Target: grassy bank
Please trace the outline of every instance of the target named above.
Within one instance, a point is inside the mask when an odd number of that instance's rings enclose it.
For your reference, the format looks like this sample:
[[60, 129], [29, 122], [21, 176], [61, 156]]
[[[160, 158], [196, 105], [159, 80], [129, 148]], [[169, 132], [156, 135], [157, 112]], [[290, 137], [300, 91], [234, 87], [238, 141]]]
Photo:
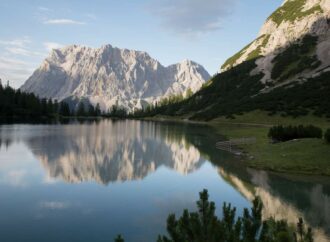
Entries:
[[320, 175], [326, 175], [330, 176], [330, 145], [323, 140], [317, 139], [303, 139], [274, 144], [270, 144], [267, 134], [270, 126], [279, 124], [286, 125], [296, 125], [300, 124], [307, 125], [312, 124], [320, 127], [324, 130], [330, 127], [330, 123], [328, 120], [311, 116], [302, 117], [297, 119], [278, 116], [269, 117], [266, 113], [260, 112], [254, 112], [239, 116], [234, 119], [219, 118], [210, 123], [222, 134], [229, 138], [252, 137], [256, 137], [257, 141], [255, 144], [248, 145], [240, 147], [247, 153], [247, 165], [255, 168], [275, 171], [280, 172], [309, 174]]
[[[270, 116], [266, 113], [261, 111], [257, 111], [237, 116], [233, 119], [219, 118], [207, 123], [216, 128], [217, 132], [230, 138], [255, 137], [257, 141], [255, 144], [247, 145], [240, 147], [246, 155], [244, 159], [247, 165], [254, 168], [274, 171], [279, 172], [299, 174], [322, 175], [330, 176], [330, 145], [323, 140], [317, 139], [303, 139], [274, 144], [271, 144], [267, 136], [269, 128], [274, 125], [315, 125], [325, 130], [330, 127], [330, 120], [313, 116], [306, 116], [297, 118], [285, 117], [278, 115]], [[187, 121], [186, 117], [157, 116], [152, 118], [148, 118], [148, 120], [167, 121]], [[194, 121], [188, 121], [194, 123]]]

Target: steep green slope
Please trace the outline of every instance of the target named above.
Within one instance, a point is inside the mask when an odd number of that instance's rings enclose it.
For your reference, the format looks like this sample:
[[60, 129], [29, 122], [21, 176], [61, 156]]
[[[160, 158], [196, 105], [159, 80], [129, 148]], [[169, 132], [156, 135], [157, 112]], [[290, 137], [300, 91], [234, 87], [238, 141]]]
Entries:
[[208, 120], [223, 116], [231, 117], [235, 114], [239, 114], [256, 110], [262, 110], [267, 112], [271, 115], [276, 114], [280, 114], [284, 116], [292, 116], [294, 117], [303, 116], [311, 113], [318, 116], [330, 117], [330, 72], [326, 72], [316, 77], [304, 81], [298, 80], [276, 88], [271, 91], [264, 93], [258, 93], [266, 86], [259, 81], [262, 77], [262, 74], [252, 75], [248, 74], [255, 68], [255, 61], [251, 60], [243, 63], [223, 73], [219, 74], [212, 79], [210, 84], [188, 99], [181, 102], [153, 108], [139, 114], [141, 116], [169, 115], [174, 116], [187, 116], [192, 119], [203, 120]]
[[272, 14], [268, 19], [273, 21], [278, 25], [279, 25], [284, 21], [294, 22], [294, 21], [315, 13], [317, 12], [321, 12], [323, 11], [320, 5], [316, 5], [309, 9], [305, 10], [304, 9], [304, 5], [306, 4], [306, 0], [289, 0], [291, 1], [287, 1]]

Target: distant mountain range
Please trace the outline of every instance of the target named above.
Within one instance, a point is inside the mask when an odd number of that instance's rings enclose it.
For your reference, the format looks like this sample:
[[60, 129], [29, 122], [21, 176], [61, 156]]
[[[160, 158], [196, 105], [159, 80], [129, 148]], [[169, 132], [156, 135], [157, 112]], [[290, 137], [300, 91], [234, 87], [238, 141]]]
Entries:
[[286, 0], [276, 11], [269, 16], [256, 39], [230, 58], [222, 65], [220, 74], [213, 77], [203, 88], [190, 98], [182, 102], [155, 110], [145, 115], [165, 114], [170, 115], [178, 115], [194, 119], [213, 119], [220, 116], [234, 117], [232, 115], [258, 110], [267, 111], [269, 115], [278, 114], [297, 117], [311, 113], [320, 116], [330, 117], [330, 0]]
[[99, 104], [103, 110], [107, 110], [114, 105], [131, 111], [135, 109], [140, 109], [151, 103], [166, 97], [182, 94], [184, 96], [188, 91], [196, 92], [210, 77], [209, 73], [200, 65], [192, 61], [186, 60], [178, 64], [172, 65], [165, 67], [156, 60], [152, 58], [145, 52], [115, 48], [110, 45], [106, 45], [99, 48], [91, 48], [83, 46], [73, 45], [60, 49], [56, 49], [52, 51], [49, 57], [45, 59], [41, 65], [25, 83], [21, 88], [22, 91], [31, 92], [43, 98], [51, 98], [59, 101], [66, 100], [69, 102], [80, 100], [87, 101], [94, 105]]

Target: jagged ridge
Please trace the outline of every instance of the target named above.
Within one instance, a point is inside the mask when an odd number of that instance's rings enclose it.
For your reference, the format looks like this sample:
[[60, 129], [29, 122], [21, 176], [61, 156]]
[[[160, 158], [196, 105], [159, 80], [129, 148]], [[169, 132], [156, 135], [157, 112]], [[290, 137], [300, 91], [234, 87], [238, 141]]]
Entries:
[[112, 105], [120, 106], [129, 110], [136, 108], [141, 108], [147, 104], [171, 95], [185, 94], [189, 88], [195, 93], [210, 77], [209, 73], [200, 65], [192, 61], [186, 60], [180, 63], [166, 67], [162, 65], [156, 60], [152, 58], [145, 52], [115, 48], [110, 45], [106, 45], [100, 48], [91, 48], [83, 46], [73, 45], [61, 49], [53, 50], [50, 55], [25, 83], [20, 89], [27, 92], [32, 92], [41, 97], [51, 98], [61, 100], [65, 99], [69, 97], [74, 97], [87, 99], [93, 104], [100, 103], [102, 110], [108, 110]]

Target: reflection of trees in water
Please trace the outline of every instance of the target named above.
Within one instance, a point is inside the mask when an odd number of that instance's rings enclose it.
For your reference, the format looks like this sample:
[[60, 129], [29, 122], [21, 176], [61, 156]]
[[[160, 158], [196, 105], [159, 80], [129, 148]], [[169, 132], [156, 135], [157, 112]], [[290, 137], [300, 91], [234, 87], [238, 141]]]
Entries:
[[5, 127], [0, 127], [0, 150], [3, 147], [5, 147], [7, 150], [13, 142], [13, 137], [11, 137], [12, 132], [11, 132], [12, 130]]
[[[215, 148], [215, 142], [219, 140], [219, 136], [211, 127], [199, 125], [132, 121], [114, 121], [104, 120], [104, 121], [78, 125], [50, 126], [39, 126], [19, 127], [15, 129], [0, 129], [0, 137], [2, 145], [23, 140], [29, 146], [31, 150], [42, 162], [50, 177], [63, 179], [68, 182], [96, 181], [102, 184], [106, 184], [110, 182], [142, 179], [161, 166], [166, 166], [183, 174], [187, 174], [199, 168], [205, 158], [218, 166], [220, 175], [230, 184], [245, 197], [250, 200], [257, 194], [261, 197], [265, 205], [264, 216], [274, 216], [278, 219], [283, 218], [295, 223], [300, 215], [309, 225], [313, 227], [317, 236], [315, 242], [327, 241], [325, 234], [330, 236], [330, 185], [308, 182], [309, 178], [302, 181], [292, 180], [263, 172], [246, 169], [239, 159], [234, 158], [228, 153], [220, 151]], [[318, 226], [322, 229], [315, 230]]]
[[[329, 194], [326, 194], [323, 185], [315, 185], [295, 182], [271, 175], [261, 171], [249, 170], [250, 177], [250, 181], [243, 180], [231, 173], [226, 172], [224, 169], [219, 168], [219, 173], [223, 179], [234, 187], [245, 197], [249, 200], [252, 201], [255, 196], [260, 196], [264, 205], [263, 216], [265, 218], [273, 217], [277, 219], [286, 219], [290, 223], [297, 223], [297, 218], [301, 217], [305, 220], [307, 224], [313, 228], [315, 235], [315, 241], [321, 242], [325, 242], [329, 241], [330, 229], [329, 231], [330, 219], [330, 198]], [[300, 204], [303, 200], [304, 206]]]
[[61, 178], [69, 182], [77, 182], [94, 180], [100, 183], [106, 184], [110, 182], [142, 179], [162, 165], [174, 169], [182, 174], [186, 174], [192, 172], [202, 164], [202, 160], [199, 151], [185, 139], [184, 133], [188, 130], [182, 126], [170, 124], [161, 124], [152, 122], [122, 121], [113, 122], [109, 121], [104, 121], [97, 124], [89, 125], [70, 125], [57, 128], [50, 127], [47, 135], [28, 138], [27, 143], [35, 155], [39, 158], [51, 177], [56, 178]]

